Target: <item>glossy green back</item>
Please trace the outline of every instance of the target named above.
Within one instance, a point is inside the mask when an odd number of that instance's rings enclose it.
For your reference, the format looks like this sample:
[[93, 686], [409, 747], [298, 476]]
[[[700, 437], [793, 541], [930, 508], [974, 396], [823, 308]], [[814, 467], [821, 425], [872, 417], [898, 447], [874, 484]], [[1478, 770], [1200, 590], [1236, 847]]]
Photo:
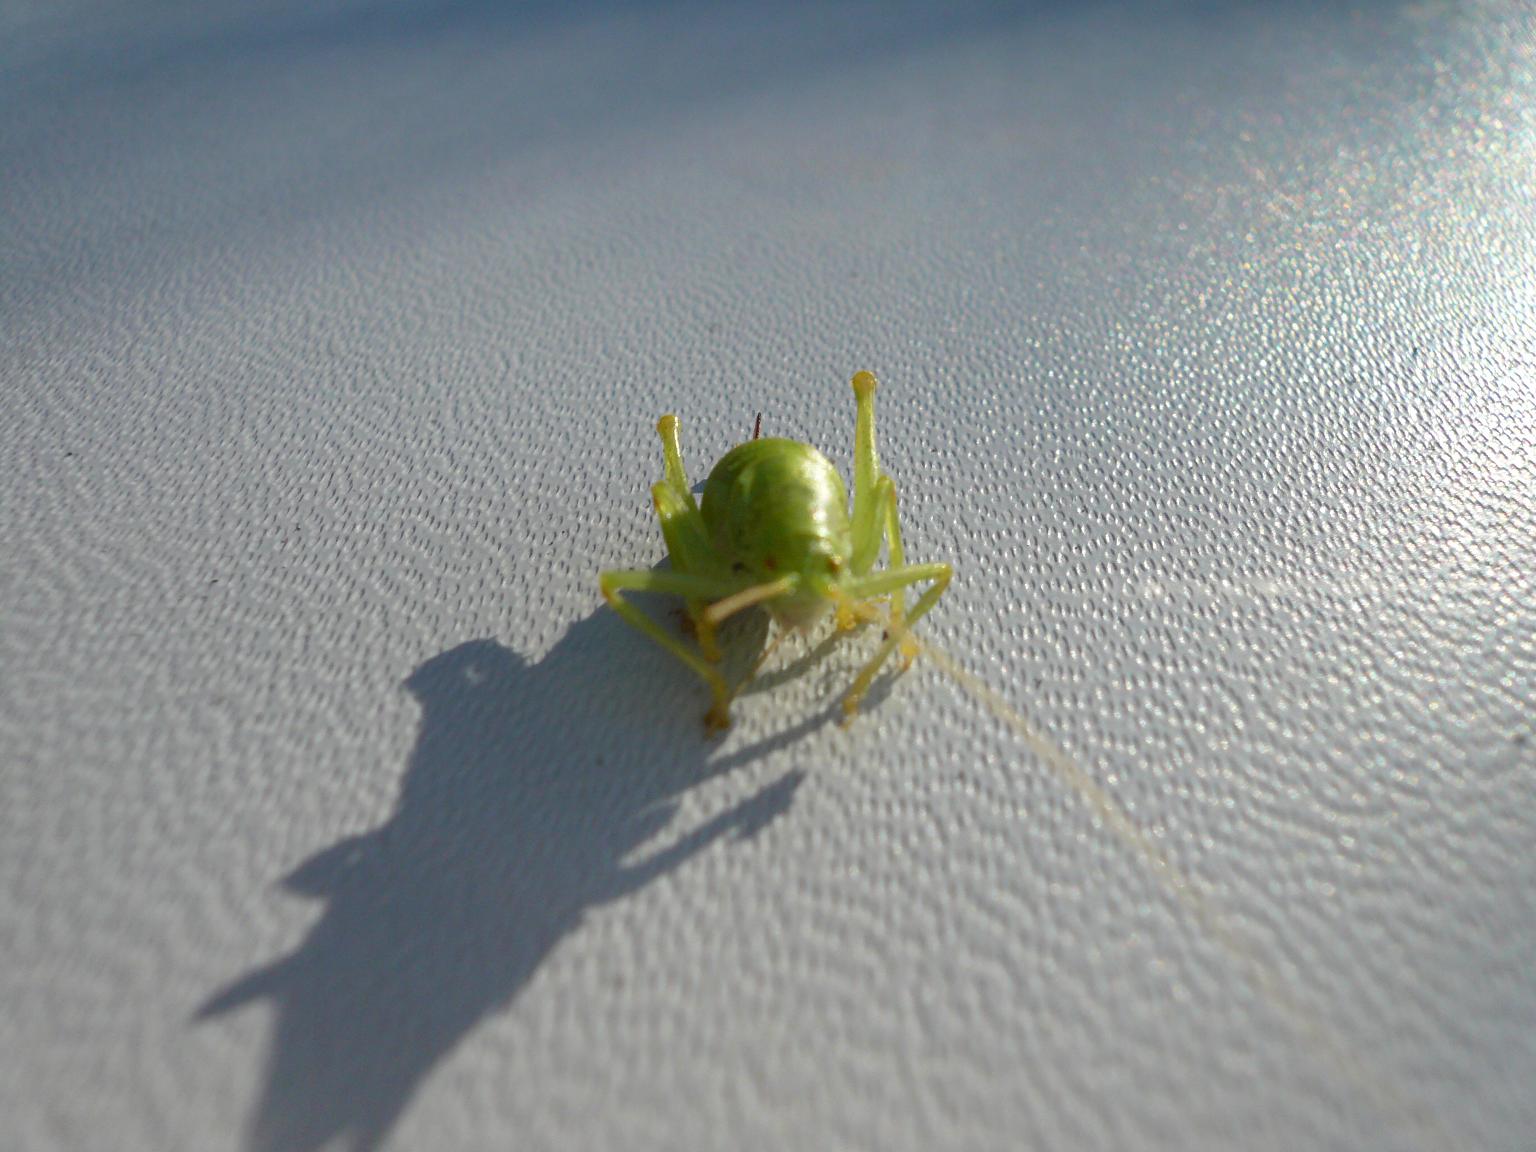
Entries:
[[719, 460], [705, 483], [700, 509], [712, 544], [721, 560], [768, 580], [792, 573], [820, 576], [845, 568], [852, 551], [846, 487], [835, 467], [814, 447], [788, 439], [766, 438], [742, 443]]

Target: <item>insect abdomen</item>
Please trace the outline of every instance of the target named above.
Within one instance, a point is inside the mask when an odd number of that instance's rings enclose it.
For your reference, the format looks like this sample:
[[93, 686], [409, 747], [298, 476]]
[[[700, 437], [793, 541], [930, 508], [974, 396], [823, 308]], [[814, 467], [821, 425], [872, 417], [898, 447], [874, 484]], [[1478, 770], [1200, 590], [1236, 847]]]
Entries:
[[791, 573], [808, 574], [842, 567], [851, 553], [851, 537], [845, 484], [834, 466], [812, 446], [791, 440], [769, 438], [746, 442], [729, 451], [715, 466], [705, 484], [700, 511], [716, 553], [733, 565], [768, 579]]

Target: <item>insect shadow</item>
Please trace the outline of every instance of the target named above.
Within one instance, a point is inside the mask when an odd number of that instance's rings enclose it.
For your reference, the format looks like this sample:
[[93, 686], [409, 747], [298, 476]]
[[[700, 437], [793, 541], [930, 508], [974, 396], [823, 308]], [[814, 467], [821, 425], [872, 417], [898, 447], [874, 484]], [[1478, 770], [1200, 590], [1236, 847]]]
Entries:
[[[749, 838], [787, 810], [803, 776], [797, 769], [658, 848], [645, 849], [672, 819], [686, 790], [792, 742], [828, 718], [821, 716], [730, 756], [713, 755], [693, 709], [657, 710], [670, 678], [686, 680], [606, 608], [577, 624], [535, 665], [491, 640], [469, 641], [424, 662], [404, 683], [421, 707], [420, 729], [392, 815], [380, 828], [339, 841], [302, 864], [282, 882], [286, 889], [323, 903], [322, 914], [295, 951], [251, 972], [209, 999], [196, 1014], [204, 1020], [259, 1001], [270, 1001], [275, 1016], [264, 1080], [247, 1135], [252, 1152], [310, 1152], [337, 1140], [358, 1152], [374, 1149], [384, 1140], [430, 1072], [486, 1017], [509, 1006], [559, 941], [580, 926], [588, 910], [633, 893], [724, 838]], [[645, 667], [650, 675], [614, 675], [617, 668]], [[690, 679], [678, 695], [692, 699]]]

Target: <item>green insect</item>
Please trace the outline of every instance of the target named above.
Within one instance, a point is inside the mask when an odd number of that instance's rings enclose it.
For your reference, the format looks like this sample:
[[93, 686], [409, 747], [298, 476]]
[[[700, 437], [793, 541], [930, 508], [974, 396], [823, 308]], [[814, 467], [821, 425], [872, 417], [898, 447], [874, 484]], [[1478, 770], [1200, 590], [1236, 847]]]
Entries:
[[[713, 700], [705, 722], [711, 732], [730, 726], [729, 706], [736, 692], [720, 673], [716, 628], [735, 613], [754, 606], [766, 606], [781, 629], [804, 629], [833, 611], [839, 630], [850, 630], [862, 622], [887, 620], [887, 638], [856, 678], [843, 701], [844, 716], [851, 718], [882, 665], [899, 646], [908, 665], [918, 649], [907, 627], [932, 609], [952, 579], [949, 563], [905, 564], [893, 480], [879, 469], [874, 428], [875, 376], [861, 371], [851, 379], [856, 398], [854, 490], [851, 512], [843, 479], [825, 456], [808, 444], [785, 439], [755, 438], [732, 449], [716, 464], [705, 483], [701, 502], [695, 502], [681, 460], [678, 417], [663, 415], [657, 426], [664, 448], [664, 477], [651, 491], [671, 563], [671, 571], [621, 570], [600, 573], [601, 594], [620, 616], [684, 662], [709, 686]], [[670, 634], [622, 596], [627, 591], [682, 596], [698, 642], [696, 650]], [[906, 588], [929, 584], [909, 610], [904, 603]], [[889, 553], [889, 567], [874, 571], [883, 541]], [[889, 620], [878, 608], [889, 597]]]

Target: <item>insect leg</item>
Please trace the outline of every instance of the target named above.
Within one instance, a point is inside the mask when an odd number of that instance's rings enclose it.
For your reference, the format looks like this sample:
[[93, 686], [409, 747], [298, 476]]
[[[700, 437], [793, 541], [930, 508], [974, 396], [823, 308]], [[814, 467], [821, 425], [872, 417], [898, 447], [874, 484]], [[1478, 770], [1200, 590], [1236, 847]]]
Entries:
[[800, 580], [792, 573], [774, 581], [749, 586], [710, 605], [702, 615], [710, 624], [718, 624], [740, 611], [791, 594]]
[[[851, 527], [856, 549], [859, 541], [867, 541], [871, 535], [875, 536], [874, 552], [878, 552], [878, 494], [875, 488], [880, 475], [875, 435], [874, 410], [874, 395], [878, 382], [872, 373], [861, 371], [853, 376], [852, 383], [857, 403], [854, 454], [854, 486]], [[872, 554], [863, 570], [854, 566], [855, 574], [862, 575], [874, 561]]]
[[[894, 483], [888, 475], [881, 475], [876, 485], [878, 520], [872, 521], [867, 537], [863, 540], [855, 539], [851, 564], [855, 573], [862, 575], [868, 572], [877, 558], [882, 538], [888, 543], [890, 569], [901, 569], [905, 564], [897, 504], [897, 497]], [[891, 596], [890, 611], [894, 621], [894, 630], [901, 634], [905, 615], [905, 599], [903, 591], [898, 590]], [[904, 666], [909, 666], [917, 651], [916, 642], [904, 632], [900, 644]]]
[[875, 515], [870, 517], [861, 536], [855, 527], [852, 540], [851, 568], [856, 576], [864, 576], [872, 569], [878, 557], [882, 540], [889, 545], [889, 566], [896, 569], [904, 565], [904, 559], [897, 508], [897, 499], [894, 482], [889, 475], [880, 475], [874, 486], [874, 502]]
[[[700, 576], [717, 576], [718, 570], [702, 518], [689, 493], [681, 493], [667, 480], [653, 486], [652, 497], [674, 572]], [[705, 601], [695, 598], [688, 598], [686, 607], [698, 637], [704, 658], [713, 663], [721, 657], [715, 637], [715, 622], [705, 616]]]
[[[896, 492], [894, 483], [889, 476], [882, 476], [880, 490], [882, 497], [881, 503], [888, 547], [890, 569], [897, 570], [904, 567], [905, 563], [900, 531]], [[890, 609], [894, 622], [893, 630], [901, 634], [900, 648], [905, 668], [909, 667], [917, 652], [916, 643], [903, 626], [906, 620], [904, 592], [899, 589], [891, 596]]]
[[650, 592], [678, 595], [693, 603], [712, 600], [735, 591], [737, 585], [712, 578], [683, 573], [647, 570], [616, 570], [600, 574], [600, 587], [606, 601], [622, 619], [649, 637], [684, 663], [709, 686], [712, 696], [712, 706], [706, 717], [706, 726], [712, 730], [726, 728], [730, 724], [729, 709], [732, 693], [719, 671], [699, 653], [692, 651], [621, 595], [626, 591]]
[[895, 648], [910, 636], [908, 625], [917, 621], [934, 606], [947, 588], [952, 577], [952, 566], [942, 563], [932, 563], [895, 568], [852, 582], [846, 589], [847, 595], [861, 600], [896, 592], [916, 583], [931, 582], [930, 586], [918, 599], [899, 627], [893, 627], [874, 656], [861, 670], [845, 697], [843, 704], [845, 715], [849, 720], [856, 713], [860, 702], [883, 665]]
[[698, 511], [696, 502], [688, 484], [681, 456], [679, 433], [680, 424], [676, 415], [668, 414], [661, 417], [656, 427], [663, 443], [664, 453], [664, 482], [677, 493], [685, 505], [697, 515]]

